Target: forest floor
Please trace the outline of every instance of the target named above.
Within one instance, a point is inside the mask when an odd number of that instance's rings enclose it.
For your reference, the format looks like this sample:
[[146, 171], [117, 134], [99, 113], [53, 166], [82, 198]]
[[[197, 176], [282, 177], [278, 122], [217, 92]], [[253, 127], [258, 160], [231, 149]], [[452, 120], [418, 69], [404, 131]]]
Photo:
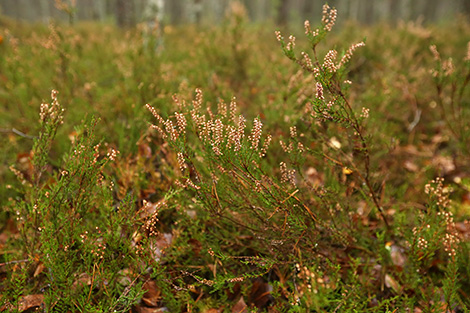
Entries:
[[404, 24], [364, 26], [348, 23], [333, 31], [334, 12], [327, 9], [324, 23], [275, 32], [279, 28], [271, 24], [252, 25], [240, 10], [217, 26], [167, 26], [159, 30], [147, 30], [143, 24], [128, 30], [95, 23], [35, 25], [0, 19], [0, 312], [288, 312], [467, 312], [470, 307], [470, 126], [470, 24], [462, 18], [443, 25]]

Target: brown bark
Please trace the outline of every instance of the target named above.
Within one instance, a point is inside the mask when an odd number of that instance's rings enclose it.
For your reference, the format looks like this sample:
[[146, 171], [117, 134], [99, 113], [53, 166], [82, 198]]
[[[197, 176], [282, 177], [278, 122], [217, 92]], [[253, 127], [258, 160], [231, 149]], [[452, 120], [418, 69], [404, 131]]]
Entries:
[[462, 12], [466, 15], [470, 17], [470, 1], [468, 0], [461, 0], [462, 2]]
[[287, 25], [289, 17], [290, 6], [289, 5], [289, 0], [281, 0], [281, 2], [278, 11], [277, 21], [279, 25]]
[[117, 24], [121, 27], [128, 27], [133, 26], [135, 22], [133, 8], [133, 1], [125, 0], [117, 0], [116, 3], [116, 16]]

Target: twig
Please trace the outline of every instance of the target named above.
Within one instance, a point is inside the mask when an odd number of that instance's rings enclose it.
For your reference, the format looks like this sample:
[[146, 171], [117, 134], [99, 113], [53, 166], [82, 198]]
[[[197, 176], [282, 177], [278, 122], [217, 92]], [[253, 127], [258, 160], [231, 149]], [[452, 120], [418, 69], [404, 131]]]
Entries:
[[[125, 288], [123, 292], [115, 302], [114, 306], [112, 307], [110, 311], [113, 311], [119, 303], [120, 299], [123, 297], [128, 296], [126, 295], [130, 292], [131, 288], [141, 276], [141, 274], [138, 274], [136, 278]], [[151, 279], [147, 279], [144, 283], [146, 282]]]
[[0, 266], [3, 266], [11, 264], [24, 263], [28, 262], [30, 260], [28, 259], [24, 259], [22, 260], [17, 260], [1, 263], [0, 262]]
[[415, 116], [413, 122], [408, 125], [408, 131], [410, 132], [416, 127], [420, 120], [422, 111], [420, 110], [422, 109], [417, 109], [415, 112]]
[[19, 136], [29, 139], [35, 139], [38, 137], [34, 136], [31, 136], [24, 133], [20, 131], [15, 128], [9, 129], [2, 128], [0, 131], [2, 133], [13, 133]]

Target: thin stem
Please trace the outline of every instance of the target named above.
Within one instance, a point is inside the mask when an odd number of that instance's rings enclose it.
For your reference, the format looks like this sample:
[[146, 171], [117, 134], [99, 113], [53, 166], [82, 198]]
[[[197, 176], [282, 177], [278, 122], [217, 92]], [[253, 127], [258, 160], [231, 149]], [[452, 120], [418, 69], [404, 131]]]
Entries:
[[[336, 81], [337, 85], [336, 83], [334, 90], [331, 83], [327, 85], [329, 92], [334, 95], [335, 94], [339, 95], [344, 102], [346, 110], [343, 111], [346, 113], [346, 119], [350, 121], [350, 126], [352, 126], [355, 132], [359, 138], [361, 143], [361, 151], [365, 159], [364, 161], [365, 177], [359, 172], [361, 171], [356, 171], [361, 179], [366, 185], [368, 189], [373, 202], [378, 211], [387, 227], [389, 227], [386, 217], [381, 207], [376, 194], [375, 190], [374, 190], [370, 181], [370, 156], [368, 147], [367, 142], [363, 135], [361, 126], [353, 111], [352, 107], [347, 98]], [[318, 57], [314, 48], [315, 65], [319, 68], [320, 72], [324, 72], [322, 68], [319, 64]], [[313, 69], [307, 69], [313, 73]], [[304, 65], [303, 68], [307, 68]]]

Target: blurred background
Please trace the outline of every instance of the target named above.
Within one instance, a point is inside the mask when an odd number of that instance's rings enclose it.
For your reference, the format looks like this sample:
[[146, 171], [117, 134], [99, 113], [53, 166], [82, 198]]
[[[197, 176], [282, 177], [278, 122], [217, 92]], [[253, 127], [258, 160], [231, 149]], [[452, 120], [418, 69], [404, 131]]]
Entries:
[[[115, 23], [123, 27], [131, 27], [138, 23], [157, 19], [166, 24], [178, 24], [197, 23], [208, 24], [217, 23], [223, 20], [231, 0], [0, 0], [0, 13], [18, 20], [47, 22], [51, 19], [68, 20], [72, 23], [79, 20], [91, 20]], [[452, 0], [448, 1], [436, 0], [328, 0], [329, 5], [340, 8], [338, 21], [354, 20], [364, 24], [370, 24], [383, 21], [394, 23], [400, 20], [420, 20], [425, 23], [453, 20], [457, 15], [470, 16], [470, 0]], [[242, 0], [251, 21], [258, 22], [270, 21], [280, 24], [286, 25], [308, 19], [314, 23], [321, 18], [321, 9], [326, 0]]]

